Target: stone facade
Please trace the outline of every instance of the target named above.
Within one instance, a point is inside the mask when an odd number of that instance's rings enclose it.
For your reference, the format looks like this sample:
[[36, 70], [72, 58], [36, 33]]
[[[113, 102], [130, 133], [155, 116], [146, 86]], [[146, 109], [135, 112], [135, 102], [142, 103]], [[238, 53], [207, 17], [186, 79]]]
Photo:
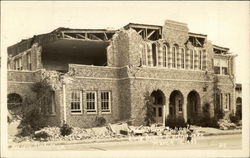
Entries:
[[[31, 85], [43, 79], [47, 76], [54, 92], [55, 97], [54, 99], [55, 113], [47, 116], [50, 118], [48, 124], [58, 126], [65, 122], [72, 126], [87, 127], [91, 127], [97, 124], [96, 119], [101, 116], [109, 123], [125, 120], [130, 120], [133, 124], [138, 125], [143, 124], [145, 116], [145, 95], [160, 91], [162, 101], [155, 103], [156, 116], [160, 123], [164, 123], [168, 115], [180, 115], [184, 117], [186, 121], [191, 118], [194, 112], [198, 115], [202, 115], [202, 105], [209, 104], [211, 117], [214, 115], [215, 107], [219, 106], [215, 97], [218, 92], [221, 97], [219, 102], [222, 109], [228, 114], [235, 112], [235, 94], [234, 55], [228, 51], [224, 52], [225, 48], [215, 47], [211, 42], [207, 40], [206, 35], [190, 33], [186, 24], [167, 20], [163, 26], [158, 39], [154, 40], [150, 40], [150, 36], [152, 36], [158, 31], [147, 25], [140, 27], [133, 28], [133, 26], [117, 30], [110, 39], [106, 38], [110, 45], [106, 48], [107, 56], [106, 66], [99, 66], [70, 63], [66, 72], [45, 69], [46, 65], [42, 62], [46, 60], [43, 56], [43, 47], [47, 42], [52, 48], [61, 46], [52, 43], [59, 38], [67, 43], [68, 39], [64, 39], [65, 32], [56, 30], [53, 33], [52, 39], [46, 38], [47, 41], [38, 40], [31, 47], [16, 54], [9, 51], [8, 70], [8, 94], [14, 93], [18, 94], [22, 97], [35, 97], [31, 90]], [[214, 58], [224, 60], [228, 63], [227, 67], [220, 68], [226, 74], [216, 74], [214, 71]], [[22, 59], [22, 69], [17, 71], [16, 62], [17, 57]], [[31, 69], [28, 68], [27, 54], [31, 52]], [[145, 27], [148, 34], [145, 39], [140, 33]], [[104, 101], [108, 107], [108, 112], [103, 112]], [[94, 112], [89, 112], [87, 108], [92, 106], [94, 104]], [[224, 53], [214, 53], [215, 49], [221, 50]], [[78, 112], [72, 112], [72, 108], [78, 108]], [[110, 96], [106, 98], [103, 96], [104, 92]], [[100, 37], [94, 36], [96, 40], [97, 38], [100, 43]], [[74, 32], [83, 33], [78, 30], [73, 30]], [[76, 37], [83, 37], [79, 33]], [[71, 48], [84, 46], [77, 45]], [[73, 92], [80, 96], [75, 97]], [[83, 42], [88, 36], [84, 36]], [[224, 93], [227, 99], [225, 101]], [[74, 39], [72, 35], [71, 41]], [[18, 47], [17, 43], [14, 47]], [[57, 32], [58, 36], [54, 35]]]

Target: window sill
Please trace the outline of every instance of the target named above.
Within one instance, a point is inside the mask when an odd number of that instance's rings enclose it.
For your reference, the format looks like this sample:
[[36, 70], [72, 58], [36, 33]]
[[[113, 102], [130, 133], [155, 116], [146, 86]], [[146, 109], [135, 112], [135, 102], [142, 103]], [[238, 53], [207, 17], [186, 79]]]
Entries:
[[82, 112], [76, 113], [72, 113], [72, 112], [69, 114], [74, 115], [82, 115], [83, 113]]
[[87, 112], [88, 115], [96, 115], [98, 113], [96, 112]]
[[112, 113], [110, 112], [101, 112], [101, 114], [107, 114], [108, 115]]

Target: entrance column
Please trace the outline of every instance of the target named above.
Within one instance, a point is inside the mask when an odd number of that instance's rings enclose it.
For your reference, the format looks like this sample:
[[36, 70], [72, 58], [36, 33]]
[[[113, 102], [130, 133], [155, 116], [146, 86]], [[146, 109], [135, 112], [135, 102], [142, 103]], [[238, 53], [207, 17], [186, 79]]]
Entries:
[[169, 99], [165, 99], [166, 101], [165, 100], [165, 105], [163, 105], [163, 126], [165, 126], [165, 121], [169, 114]]
[[187, 103], [188, 105], [187, 97], [185, 96], [183, 96], [183, 116], [185, 120], [186, 122], [187, 120]]
[[166, 111], [165, 113], [166, 107], [166, 105], [163, 105], [163, 126], [165, 126], [165, 121], [166, 115], [165, 117]]

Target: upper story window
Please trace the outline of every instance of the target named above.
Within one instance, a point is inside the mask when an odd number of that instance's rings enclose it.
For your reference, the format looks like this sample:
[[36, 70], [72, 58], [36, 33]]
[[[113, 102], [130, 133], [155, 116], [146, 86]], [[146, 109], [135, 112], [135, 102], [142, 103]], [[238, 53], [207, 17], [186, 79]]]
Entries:
[[177, 61], [177, 54], [178, 48], [175, 44], [172, 48], [172, 67], [175, 68], [176, 68], [176, 63], [177, 65], [176, 59]]
[[229, 74], [228, 69], [228, 60], [226, 59], [216, 59], [215, 57], [214, 62], [214, 73], [217, 74], [223, 75], [227, 75]]
[[163, 67], [167, 67], [167, 46], [164, 45], [163, 48]]
[[147, 44], [143, 44], [142, 47], [142, 65], [147, 65]]
[[28, 53], [27, 56], [27, 68], [28, 70], [32, 70], [31, 63], [31, 53]]
[[202, 69], [202, 58], [203, 54], [201, 50], [199, 52], [199, 69]]
[[184, 63], [185, 57], [185, 51], [182, 47], [181, 52], [181, 68], [184, 69], [185, 67], [184, 65], [185, 61]]
[[152, 46], [152, 56], [153, 62], [153, 66], [156, 66], [157, 64], [157, 47], [155, 43], [153, 43]]
[[194, 51], [192, 50], [190, 50], [190, 69], [193, 69], [194, 67]]
[[14, 64], [14, 69], [17, 70], [22, 70], [23, 69], [22, 64], [22, 57], [20, 57], [14, 60], [14, 62], [15, 66]]

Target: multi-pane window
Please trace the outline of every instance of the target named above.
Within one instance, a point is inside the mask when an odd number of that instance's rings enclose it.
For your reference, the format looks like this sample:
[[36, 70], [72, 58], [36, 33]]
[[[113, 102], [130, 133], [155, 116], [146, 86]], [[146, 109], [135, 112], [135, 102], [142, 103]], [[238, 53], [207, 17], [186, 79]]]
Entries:
[[143, 44], [142, 47], [142, 63], [143, 65], [147, 65], [147, 44]]
[[181, 68], [184, 69], [184, 64], [185, 56], [184, 58], [185, 54], [183, 47], [181, 50]]
[[230, 93], [226, 93], [225, 96], [225, 109], [229, 109], [230, 111], [230, 104], [231, 102], [230, 97]]
[[202, 69], [202, 51], [200, 49], [199, 54], [199, 69]]
[[159, 111], [158, 116], [158, 117], [162, 117], [162, 108], [160, 107], [158, 107], [158, 113]]
[[216, 66], [214, 66], [214, 73], [216, 74], [220, 74], [220, 67]]
[[215, 74], [228, 75], [228, 60], [226, 59], [214, 59], [214, 70]]
[[50, 114], [52, 115], [55, 114], [56, 111], [55, 106], [55, 92], [53, 91], [51, 91], [51, 102], [48, 108], [49, 115]]
[[16, 59], [15, 59], [14, 63], [15, 61], [14, 69], [17, 70], [22, 70], [23, 69], [22, 66], [22, 57]]
[[71, 92], [71, 113], [82, 113], [82, 95], [81, 91], [77, 90], [75, 90]]
[[178, 108], [181, 113], [182, 109], [181, 99], [178, 100], [178, 105], [179, 107]]
[[30, 70], [31, 70], [31, 53], [28, 53], [27, 56], [27, 69]]
[[167, 67], [167, 50], [166, 46], [163, 46], [163, 66], [166, 67]]
[[222, 73], [223, 75], [227, 75], [228, 73], [228, 68], [226, 67], [222, 67]]
[[87, 112], [91, 113], [92, 112], [96, 112], [97, 111], [96, 108], [97, 107], [96, 102], [97, 104], [96, 97], [96, 92], [87, 92], [86, 95], [87, 110]]
[[172, 49], [172, 67], [175, 68], [176, 66], [176, 54], [177, 48], [174, 46]]
[[110, 112], [111, 110], [111, 103], [110, 92], [108, 91], [104, 92], [101, 92], [101, 111], [104, 112]]
[[190, 69], [193, 69], [194, 67], [194, 54], [193, 50], [190, 50]]

